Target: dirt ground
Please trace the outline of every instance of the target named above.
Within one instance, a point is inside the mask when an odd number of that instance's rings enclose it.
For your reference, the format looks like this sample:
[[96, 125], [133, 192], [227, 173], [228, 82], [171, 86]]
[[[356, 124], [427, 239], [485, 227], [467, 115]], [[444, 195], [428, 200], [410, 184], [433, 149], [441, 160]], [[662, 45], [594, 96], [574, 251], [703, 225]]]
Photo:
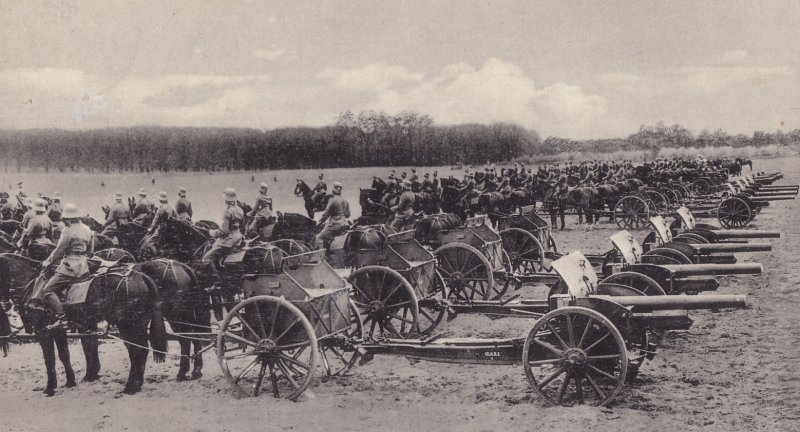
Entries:
[[[694, 326], [690, 331], [669, 333], [660, 345], [658, 357], [644, 365], [636, 382], [626, 387], [609, 407], [550, 408], [529, 391], [522, 368], [420, 363], [413, 365], [405, 359], [380, 357], [342, 377], [315, 384], [299, 402], [277, 401], [268, 397], [238, 399], [222, 376], [212, 353], [206, 355], [205, 377], [196, 381], [176, 383], [177, 358], [158, 365], [149, 360], [144, 391], [134, 396], [120, 395], [129, 364], [122, 344], [108, 340], [101, 345], [102, 380], [70, 389], [58, 388], [55, 398], [46, 398], [40, 393], [46, 379], [37, 344], [14, 345], [9, 356], [0, 360], [0, 430], [23, 431], [147, 430], [217, 431], [268, 430], [328, 431], [371, 430], [394, 431], [451, 430], [468, 431], [531, 430], [595, 431], [599, 430], [694, 431], [780, 431], [800, 429], [800, 334], [797, 323], [800, 292], [798, 261], [800, 254], [800, 218], [796, 201], [776, 202], [757, 217], [753, 227], [782, 230], [783, 238], [773, 240], [773, 252], [741, 256], [739, 260], [763, 262], [765, 275], [723, 278], [719, 293], [749, 293], [753, 308], [741, 311], [693, 311]], [[491, 320], [481, 316], [460, 316], [441, 330], [455, 336], [523, 336], [533, 323], [522, 319]], [[610, 224], [589, 232], [568, 221], [570, 229], [554, 234], [562, 251], [604, 252], [610, 246], [607, 237], [615, 232]], [[800, 158], [756, 162], [756, 170], [781, 170], [787, 175], [782, 184], [800, 184]], [[73, 362], [79, 375], [85, 365], [78, 345], [72, 345]], [[170, 351], [177, 352], [177, 344], [172, 342]]]

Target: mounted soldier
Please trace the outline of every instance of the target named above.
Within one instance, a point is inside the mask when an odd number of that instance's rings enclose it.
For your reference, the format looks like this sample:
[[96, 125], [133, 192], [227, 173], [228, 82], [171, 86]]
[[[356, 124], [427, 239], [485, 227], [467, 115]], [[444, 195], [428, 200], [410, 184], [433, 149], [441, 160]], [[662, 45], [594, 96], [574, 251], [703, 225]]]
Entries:
[[114, 195], [115, 201], [107, 213], [104, 228], [101, 234], [107, 236], [112, 239], [117, 236], [118, 229], [120, 224], [130, 221], [131, 218], [129, 206], [123, 202], [123, 197], [121, 192], [116, 192]]
[[390, 173], [381, 199], [381, 204], [389, 208], [389, 201], [396, 195], [400, 188], [396, 179], [394, 173]]
[[27, 227], [22, 234], [20, 239], [17, 243], [18, 247], [23, 250], [28, 250], [31, 243], [37, 244], [52, 245], [53, 231], [52, 221], [45, 213], [45, 201], [38, 199], [33, 203], [33, 208], [35, 215], [29, 222]]
[[34, 201], [30, 198], [26, 198], [25, 203], [25, 207], [26, 211], [23, 216], [20, 225], [20, 230], [25, 230], [31, 218], [35, 216], [35, 212], [32, 206]]
[[132, 216], [134, 220], [141, 225], [146, 225], [147, 220], [155, 213], [155, 206], [154, 202], [147, 198], [147, 193], [144, 188], [140, 188], [138, 194], [139, 198], [134, 207]]
[[88, 257], [93, 255], [94, 239], [92, 231], [82, 223], [76, 205], [66, 203], [62, 217], [67, 227], [63, 232], [57, 246], [46, 260], [42, 261], [43, 277], [49, 267], [57, 262], [60, 262], [53, 275], [48, 280], [42, 289], [42, 297], [53, 312], [57, 320], [54, 324], [48, 326], [48, 330], [61, 329], [65, 328], [67, 324], [63, 307], [58, 295], [75, 280], [89, 273]]
[[227, 188], [224, 193], [224, 199], [226, 204], [226, 208], [223, 214], [219, 229], [210, 231], [211, 237], [216, 239], [211, 247], [202, 258], [202, 263], [209, 264], [215, 273], [219, 271], [217, 260], [224, 254], [230, 251], [240, 243], [243, 237], [241, 228], [244, 223], [244, 213], [237, 204], [237, 196], [236, 191], [232, 188]]
[[168, 203], [168, 195], [164, 190], [159, 193], [159, 201], [160, 205], [153, 218], [148, 230], [148, 234], [153, 234], [163, 220], [171, 217], [176, 219], [177, 213], [173, 207]]
[[268, 197], [268, 185], [265, 183], [260, 183], [259, 194], [253, 207], [251, 212], [248, 215], [250, 221], [245, 232], [245, 236], [249, 238], [254, 233], [258, 233], [258, 231], [266, 225], [272, 216], [273, 204], [272, 198]]
[[63, 209], [61, 202], [60, 195], [58, 192], [55, 192], [46, 213], [49, 218], [54, 222], [58, 222], [61, 220], [61, 216]]
[[318, 182], [312, 190], [313, 194], [311, 198], [313, 203], [317, 203], [327, 192], [327, 185], [323, 179], [324, 175], [321, 172], [318, 177]]
[[416, 195], [411, 191], [412, 185], [412, 181], [406, 180], [402, 182], [403, 191], [399, 198], [398, 204], [394, 206], [390, 209], [394, 214], [394, 218], [389, 226], [397, 231], [402, 231], [414, 213], [414, 206], [416, 199]]
[[348, 226], [347, 220], [350, 216], [350, 212], [349, 203], [341, 196], [342, 190], [342, 186], [338, 181], [333, 183], [333, 196], [329, 201], [327, 206], [319, 222], [319, 225], [325, 225], [315, 238], [315, 248], [322, 249], [341, 231]]
[[178, 194], [179, 198], [176, 203], [176, 210], [178, 217], [183, 220], [191, 222], [193, 214], [192, 205], [190, 201], [186, 198], [187, 192], [184, 187], [180, 187]]
[[435, 194], [435, 190], [433, 186], [432, 182], [430, 179], [430, 174], [426, 172], [427, 173], [424, 173], [422, 182], [421, 186], [421, 190], [426, 193], [431, 194]]

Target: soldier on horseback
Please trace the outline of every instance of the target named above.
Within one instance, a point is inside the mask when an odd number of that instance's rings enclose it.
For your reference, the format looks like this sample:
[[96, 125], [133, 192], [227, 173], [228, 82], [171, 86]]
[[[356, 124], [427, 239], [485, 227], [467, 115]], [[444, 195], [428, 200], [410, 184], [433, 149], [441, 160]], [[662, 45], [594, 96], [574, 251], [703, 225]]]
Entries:
[[65, 313], [59, 297], [60, 292], [69, 286], [76, 279], [89, 273], [88, 262], [88, 256], [92, 256], [94, 239], [92, 231], [82, 223], [76, 206], [72, 204], [65, 204], [62, 218], [68, 226], [63, 232], [57, 246], [52, 252], [49, 257], [42, 262], [42, 268], [46, 269], [59, 260], [59, 265], [42, 289], [42, 297], [53, 312], [57, 320], [54, 324], [48, 326], [48, 330], [61, 329], [66, 327]]
[[116, 192], [114, 196], [115, 200], [114, 204], [110, 208], [106, 217], [105, 226], [101, 234], [113, 239], [117, 234], [119, 224], [130, 220], [130, 209], [128, 205], [123, 203], [123, 197], [121, 192]]
[[244, 213], [237, 204], [237, 196], [236, 191], [232, 188], [227, 188], [224, 193], [225, 202], [227, 206], [223, 214], [222, 221], [218, 229], [209, 231], [211, 236], [216, 239], [212, 246], [203, 256], [201, 262], [205, 264], [210, 264], [212, 269], [217, 273], [217, 260], [220, 256], [234, 248], [243, 238], [241, 228], [244, 222]]
[[397, 182], [394, 173], [390, 173], [383, 193], [383, 197], [381, 198], [381, 202], [384, 206], [389, 207], [389, 202], [394, 196], [397, 192], [400, 187]]
[[51, 219], [45, 215], [45, 201], [38, 199], [33, 203], [33, 208], [35, 215], [30, 221], [17, 244], [20, 249], [27, 250], [31, 243], [44, 244], [52, 245], [53, 228]]
[[179, 198], [176, 203], [176, 211], [179, 218], [185, 221], [191, 221], [193, 213], [191, 202], [186, 198], [187, 191], [184, 187], [180, 187], [178, 192]]
[[155, 211], [155, 204], [151, 200], [147, 198], [147, 193], [144, 188], [140, 188], [138, 193], [139, 195], [139, 199], [135, 204], [132, 216], [134, 220], [141, 224], [149, 218]]
[[342, 185], [339, 181], [333, 183], [333, 196], [329, 201], [327, 206], [319, 222], [320, 225], [324, 224], [323, 229], [316, 235], [315, 242], [315, 246], [318, 250], [324, 248], [326, 242], [331, 240], [344, 228], [348, 227], [347, 219], [350, 215], [349, 203], [341, 196], [342, 190]]
[[402, 231], [414, 213], [414, 206], [416, 198], [415, 194], [411, 191], [412, 185], [411, 181], [405, 179], [402, 184], [403, 192], [400, 196], [398, 203], [390, 209], [395, 213], [391, 225], [389, 226], [397, 231]]
[[323, 173], [320, 173], [318, 177], [318, 182], [312, 190], [313, 194], [311, 198], [312, 202], [315, 203], [323, 197], [327, 192], [327, 185], [323, 179]]
[[168, 195], [164, 190], [159, 193], [159, 201], [160, 205], [154, 217], [148, 230], [148, 233], [151, 234], [157, 229], [162, 220], [172, 217], [173, 218], [177, 217], [177, 214], [175, 210], [168, 202]]
[[265, 183], [260, 183], [259, 194], [253, 207], [253, 208], [248, 216], [250, 220], [245, 233], [249, 237], [251, 233], [255, 233], [268, 223], [266, 222], [272, 217], [273, 203], [272, 199], [267, 195], [268, 191], [268, 185]]

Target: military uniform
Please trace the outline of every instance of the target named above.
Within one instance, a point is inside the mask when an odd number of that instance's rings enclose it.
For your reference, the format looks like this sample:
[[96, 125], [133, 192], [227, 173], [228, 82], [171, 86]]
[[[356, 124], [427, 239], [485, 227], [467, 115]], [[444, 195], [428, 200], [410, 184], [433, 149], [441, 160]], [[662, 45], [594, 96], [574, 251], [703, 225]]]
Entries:
[[23, 233], [20, 240], [20, 244], [24, 247], [31, 243], [46, 244], [52, 245], [53, 231], [53, 222], [43, 213], [35, 215], [30, 221], [27, 228]]
[[313, 194], [311, 198], [313, 200], [311, 201], [316, 203], [327, 191], [327, 185], [324, 180], [320, 179], [317, 184], [313, 189]]
[[176, 203], [176, 211], [178, 218], [188, 221], [191, 221], [193, 214], [192, 204], [188, 199], [184, 197], [180, 197]]
[[248, 234], [255, 232], [265, 225], [272, 216], [273, 202], [271, 197], [267, 196], [267, 192], [260, 192], [253, 207], [249, 215], [250, 221], [245, 232]]
[[105, 226], [101, 234], [107, 236], [110, 238], [114, 238], [117, 234], [118, 225], [124, 221], [130, 221], [130, 210], [128, 205], [120, 201], [116, 201], [109, 210], [105, 223]]
[[20, 229], [24, 231], [27, 227], [31, 219], [36, 215], [35, 211], [31, 208], [29, 208], [23, 216], [22, 220], [20, 224]]
[[132, 218], [138, 220], [140, 224], [141, 222], [155, 212], [155, 203], [151, 200], [145, 196], [142, 196], [136, 203], [133, 211]]
[[159, 207], [152, 221], [148, 231], [152, 233], [164, 219], [166, 219], [170, 217], [175, 218], [177, 217], [177, 213], [173, 207], [169, 203], [165, 202], [161, 202]]
[[45, 268], [55, 261], [60, 260], [60, 264], [56, 269], [54, 274], [47, 282], [42, 291], [45, 300], [59, 318], [63, 317], [64, 311], [57, 294], [63, 289], [69, 286], [74, 279], [86, 275], [89, 271], [87, 257], [92, 255], [94, 239], [92, 231], [78, 219], [74, 219], [75, 221], [67, 228], [63, 232], [57, 246], [43, 264]]
[[326, 222], [324, 227], [320, 233], [316, 235], [315, 246], [319, 249], [324, 248], [324, 241], [330, 239], [340, 230], [344, 227], [348, 226], [346, 219], [350, 217], [350, 211], [348, 202], [339, 195], [334, 195], [328, 202], [328, 204], [321, 218], [321, 222]]
[[223, 214], [222, 221], [219, 229], [211, 235], [216, 238], [215, 242], [202, 258], [202, 262], [207, 263], [214, 263], [217, 257], [233, 248], [240, 242], [243, 237], [241, 232], [241, 228], [244, 222], [244, 214], [240, 207], [233, 203], [229, 203]]
[[414, 212], [413, 208], [416, 198], [413, 192], [406, 190], [401, 194], [397, 205], [391, 208], [395, 213], [394, 218], [390, 226], [394, 229], [398, 231], [402, 230], [405, 226], [408, 220], [413, 216]]

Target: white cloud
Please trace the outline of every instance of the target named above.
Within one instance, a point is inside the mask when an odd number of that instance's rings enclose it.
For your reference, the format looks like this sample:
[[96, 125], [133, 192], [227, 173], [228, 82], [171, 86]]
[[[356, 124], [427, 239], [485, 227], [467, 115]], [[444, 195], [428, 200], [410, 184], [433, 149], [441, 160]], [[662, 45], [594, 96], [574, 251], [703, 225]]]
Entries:
[[606, 113], [605, 102], [601, 96], [585, 94], [580, 87], [563, 83], [556, 83], [540, 89], [522, 69], [511, 63], [493, 57], [478, 68], [465, 63], [450, 64], [444, 67], [433, 77], [424, 80], [422, 73], [411, 73], [404, 68], [396, 67], [390, 78], [372, 79], [380, 74], [364, 72], [373, 69], [373, 65], [353, 70], [327, 69], [318, 75], [324, 78], [333, 77], [335, 86], [341, 90], [358, 90], [366, 92], [359, 105], [351, 109], [373, 109], [394, 112], [409, 110], [430, 114], [439, 124], [510, 122], [536, 129], [545, 134], [577, 135], [588, 136], [591, 124]]
[[50, 96], [63, 97], [73, 97], [81, 90], [85, 83], [86, 75], [82, 70], [65, 68], [43, 68], [39, 69], [27, 68], [0, 69], [0, 88], [15, 89], [21, 93], [43, 93]]
[[395, 85], [411, 82], [419, 81], [424, 78], [424, 74], [420, 73], [413, 73], [404, 67], [398, 66], [392, 66], [381, 63], [375, 63], [360, 68], [348, 69], [332, 67], [325, 68], [317, 74], [318, 78], [329, 80], [339, 89], [355, 91], [380, 91], [385, 90]]
[[726, 89], [732, 86], [754, 81], [764, 80], [774, 78], [791, 76], [795, 73], [791, 68], [785, 67], [750, 66], [731, 66], [729, 67], [689, 67], [678, 70], [677, 74], [681, 77], [680, 84], [686, 86], [691, 90], [695, 90], [707, 93], [715, 93]]

